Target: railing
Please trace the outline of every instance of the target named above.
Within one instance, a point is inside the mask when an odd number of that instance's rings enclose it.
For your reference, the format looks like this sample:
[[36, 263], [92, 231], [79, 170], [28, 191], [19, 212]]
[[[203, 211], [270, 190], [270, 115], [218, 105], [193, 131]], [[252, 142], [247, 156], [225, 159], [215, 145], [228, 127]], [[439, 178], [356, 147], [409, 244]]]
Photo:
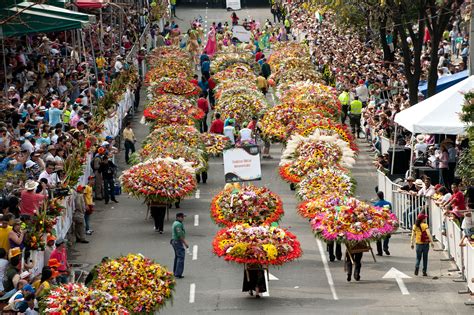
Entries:
[[416, 220], [418, 215], [422, 212], [428, 214], [430, 209], [430, 200], [423, 196], [414, 195], [404, 192], [392, 191], [392, 208], [398, 219], [400, 224], [400, 227], [407, 230], [411, 230]]
[[378, 186], [378, 190], [384, 192], [385, 199], [388, 201], [393, 203], [393, 196], [392, 192], [397, 190], [397, 189], [401, 187], [401, 186], [393, 182], [382, 172], [378, 170], [377, 172]]
[[381, 145], [381, 153], [383, 154], [388, 153], [388, 151], [390, 147], [390, 139], [387, 138], [383, 136], [380, 137]]

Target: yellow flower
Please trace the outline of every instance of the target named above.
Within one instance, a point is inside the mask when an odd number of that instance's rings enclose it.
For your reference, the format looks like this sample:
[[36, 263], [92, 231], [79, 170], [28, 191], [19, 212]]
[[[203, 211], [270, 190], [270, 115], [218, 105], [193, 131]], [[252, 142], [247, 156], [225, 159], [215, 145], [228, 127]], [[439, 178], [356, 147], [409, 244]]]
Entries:
[[267, 256], [269, 260], [273, 260], [277, 258], [278, 252], [276, 247], [272, 244], [262, 244], [263, 248], [267, 254]]

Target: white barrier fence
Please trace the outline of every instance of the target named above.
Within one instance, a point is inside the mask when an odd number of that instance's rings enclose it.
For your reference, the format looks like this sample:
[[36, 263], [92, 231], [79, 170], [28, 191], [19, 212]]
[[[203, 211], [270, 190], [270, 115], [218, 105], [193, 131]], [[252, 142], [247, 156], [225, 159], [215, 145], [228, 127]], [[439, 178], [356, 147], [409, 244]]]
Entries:
[[430, 203], [428, 199], [423, 196], [414, 195], [404, 192], [392, 191], [392, 210], [396, 215], [400, 223], [400, 227], [405, 229], [410, 230], [415, 223], [416, 219], [419, 214], [423, 212], [427, 214], [429, 213]]

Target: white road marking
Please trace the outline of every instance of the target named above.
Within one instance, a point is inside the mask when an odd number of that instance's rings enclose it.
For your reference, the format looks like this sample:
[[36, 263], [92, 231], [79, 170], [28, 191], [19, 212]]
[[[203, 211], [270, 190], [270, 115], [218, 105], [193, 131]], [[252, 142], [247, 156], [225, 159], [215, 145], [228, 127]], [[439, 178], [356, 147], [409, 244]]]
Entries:
[[198, 188], [195, 193], [195, 198], [198, 199], [200, 198], [200, 191]]
[[407, 275], [393, 267], [383, 276], [383, 279], [395, 279], [397, 283], [402, 294], [403, 295], [408, 295], [410, 294], [404, 282], [403, 283], [403, 279], [410, 279], [411, 277]]
[[270, 272], [269, 275], [269, 280], [271, 281], [275, 281], [280, 279], [278, 278], [272, 274]]
[[198, 245], [193, 245], [192, 258], [192, 260], [197, 260], [198, 252]]
[[264, 292], [263, 291], [262, 296], [267, 297], [269, 297], [270, 296], [269, 291], [269, 285], [268, 276], [266, 271], [264, 271], [265, 282], [266, 292]]
[[330, 286], [331, 292], [334, 300], [338, 300], [339, 299], [336, 292], [333, 279], [329, 267], [327, 259], [321, 240], [317, 239], [318, 248], [321, 256], [321, 259], [323, 263], [325, 271], [329, 286]]
[[199, 215], [194, 215], [194, 226], [199, 226]]
[[195, 283], [191, 283], [190, 285], [189, 302], [190, 303], [194, 303], [195, 301], [195, 291], [196, 287]]

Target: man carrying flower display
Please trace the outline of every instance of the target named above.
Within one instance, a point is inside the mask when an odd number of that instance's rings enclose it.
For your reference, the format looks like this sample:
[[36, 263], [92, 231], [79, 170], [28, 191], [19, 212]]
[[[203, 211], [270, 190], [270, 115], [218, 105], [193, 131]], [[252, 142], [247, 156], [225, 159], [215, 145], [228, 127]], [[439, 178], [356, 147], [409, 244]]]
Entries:
[[185, 257], [185, 247], [190, 248], [185, 239], [185, 231], [183, 223], [185, 215], [182, 213], [176, 213], [176, 219], [172, 226], [172, 235], [171, 244], [174, 250], [175, 254], [174, 262], [173, 267], [173, 272], [176, 278], [183, 278], [184, 265]]

